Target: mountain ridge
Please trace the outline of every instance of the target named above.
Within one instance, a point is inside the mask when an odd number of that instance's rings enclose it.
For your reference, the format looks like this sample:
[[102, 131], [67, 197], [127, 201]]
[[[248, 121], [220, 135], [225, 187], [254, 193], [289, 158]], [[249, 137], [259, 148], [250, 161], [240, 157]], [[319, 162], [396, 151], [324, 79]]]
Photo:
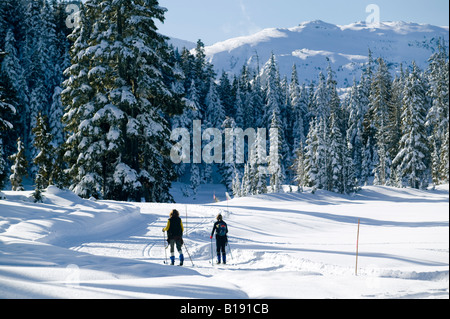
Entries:
[[350, 86], [354, 78], [359, 79], [362, 67], [367, 61], [370, 48], [374, 59], [381, 57], [388, 61], [391, 66], [391, 71], [397, 69], [401, 64], [409, 65], [415, 60], [420, 68], [425, 68], [428, 59], [437, 47], [438, 39], [444, 39], [447, 46], [449, 39], [449, 27], [400, 21], [389, 22], [381, 22], [378, 26], [370, 25], [361, 21], [346, 25], [337, 25], [318, 20], [301, 22], [298, 26], [287, 28], [268, 28], [251, 35], [233, 38], [204, 47], [207, 60], [214, 65], [215, 72], [219, 75], [224, 71], [231, 75], [239, 74], [244, 65], [255, 68], [261, 68], [273, 52], [279, 65], [280, 75], [290, 77], [292, 66], [295, 62], [301, 82], [314, 82], [317, 78], [320, 71], [325, 72], [329, 62], [336, 75], [339, 86]]

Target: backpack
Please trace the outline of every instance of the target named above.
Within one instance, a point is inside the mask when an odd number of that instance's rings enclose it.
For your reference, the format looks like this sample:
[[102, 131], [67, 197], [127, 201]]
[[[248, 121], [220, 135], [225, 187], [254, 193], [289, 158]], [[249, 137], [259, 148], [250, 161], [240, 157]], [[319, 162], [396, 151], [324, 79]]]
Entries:
[[227, 225], [223, 222], [222, 222], [217, 225], [217, 229], [216, 232], [218, 236], [226, 236], [227, 232]]

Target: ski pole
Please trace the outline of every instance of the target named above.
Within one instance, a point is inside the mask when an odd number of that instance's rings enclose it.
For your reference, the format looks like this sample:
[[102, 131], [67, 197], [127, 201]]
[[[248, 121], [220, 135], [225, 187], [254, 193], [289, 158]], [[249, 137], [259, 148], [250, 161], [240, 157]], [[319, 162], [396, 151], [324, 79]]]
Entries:
[[194, 265], [194, 264], [190, 255], [189, 251], [188, 251], [186, 243], [183, 241], [183, 245], [187, 253], [192, 264], [193, 267]]
[[166, 239], [165, 232], [163, 232], [164, 240], [164, 245], [165, 255], [165, 259], [164, 263], [167, 264], [167, 252]]
[[231, 247], [229, 243], [228, 236], [227, 237], [227, 245], [229, 249], [229, 254], [230, 252], [231, 259], [233, 259]]
[[214, 265], [213, 249], [212, 237], [211, 235], [211, 264]]

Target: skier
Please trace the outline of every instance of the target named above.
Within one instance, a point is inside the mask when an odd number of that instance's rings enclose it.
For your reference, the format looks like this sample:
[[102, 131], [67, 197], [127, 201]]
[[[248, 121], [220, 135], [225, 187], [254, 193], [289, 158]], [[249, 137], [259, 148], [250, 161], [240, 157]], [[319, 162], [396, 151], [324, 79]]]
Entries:
[[222, 214], [218, 214], [217, 218], [216, 216], [217, 222], [216, 221], [214, 225], [213, 228], [210, 238], [211, 240], [213, 237], [215, 231], [216, 233], [216, 239], [217, 259], [217, 263], [220, 264], [221, 262], [221, 255], [223, 264], [226, 264], [226, 254], [225, 247], [227, 243], [228, 239], [227, 238], [228, 229], [227, 225], [223, 220]]
[[175, 264], [175, 256], [174, 249], [175, 243], [179, 254], [180, 266], [182, 266], [184, 261], [184, 256], [182, 250], [183, 241], [182, 237], [184, 230], [183, 224], [181, 219], [179, 216], [179, 212], [175, 209], [170, 212], [170, 218], [168, 219], [167, 226], [162, 230], [163, 232], [167, 231], [168, 237], [167, 241], [170, 245], [170, 250], [171, 254], [170, 258], [171, 262], [171, 266]]

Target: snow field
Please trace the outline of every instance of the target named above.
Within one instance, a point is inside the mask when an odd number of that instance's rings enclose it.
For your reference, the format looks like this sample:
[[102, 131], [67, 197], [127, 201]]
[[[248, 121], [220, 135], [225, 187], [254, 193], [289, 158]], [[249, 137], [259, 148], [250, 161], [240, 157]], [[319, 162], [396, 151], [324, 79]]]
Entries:
[[[35, 204], [29, 198], [31, 192], [4, 192], [8, 199], [0, 201], [0, 298], [251, 298], [448, 298], [449, 240], [448, 185], [429, 191], [370, 186], [353, 196], [345, 196], [323, 191], [313, 193], [283, 193], [240, 198], [225, 202], [209, 204], [212, 187], [201, 189], [195, 201], [189, 198], [183, 199], [189, 204], [124, 203], [120, 202], [83, 200], [71, 193], [50, 187], [45, 194], [44, 204]], [[166, 224], [169, 212], [174, 208], [179, 210], [186, 230], [185, 243], [194, 263], [193, 267], [185, 249], [185, 267], [164, 266], [165, 255], [162, 229]], [[228, 265], [211, 265], [211, 242], [209, 237], [215, 217], [220, 211], [229, 225], [231, 253], [227, 257]], [[355, 260], [357, 224], [361, 220], [359, 245], [358, 276], [355, 276]], [[167, 248], [167, 258], [171, 255]]]

